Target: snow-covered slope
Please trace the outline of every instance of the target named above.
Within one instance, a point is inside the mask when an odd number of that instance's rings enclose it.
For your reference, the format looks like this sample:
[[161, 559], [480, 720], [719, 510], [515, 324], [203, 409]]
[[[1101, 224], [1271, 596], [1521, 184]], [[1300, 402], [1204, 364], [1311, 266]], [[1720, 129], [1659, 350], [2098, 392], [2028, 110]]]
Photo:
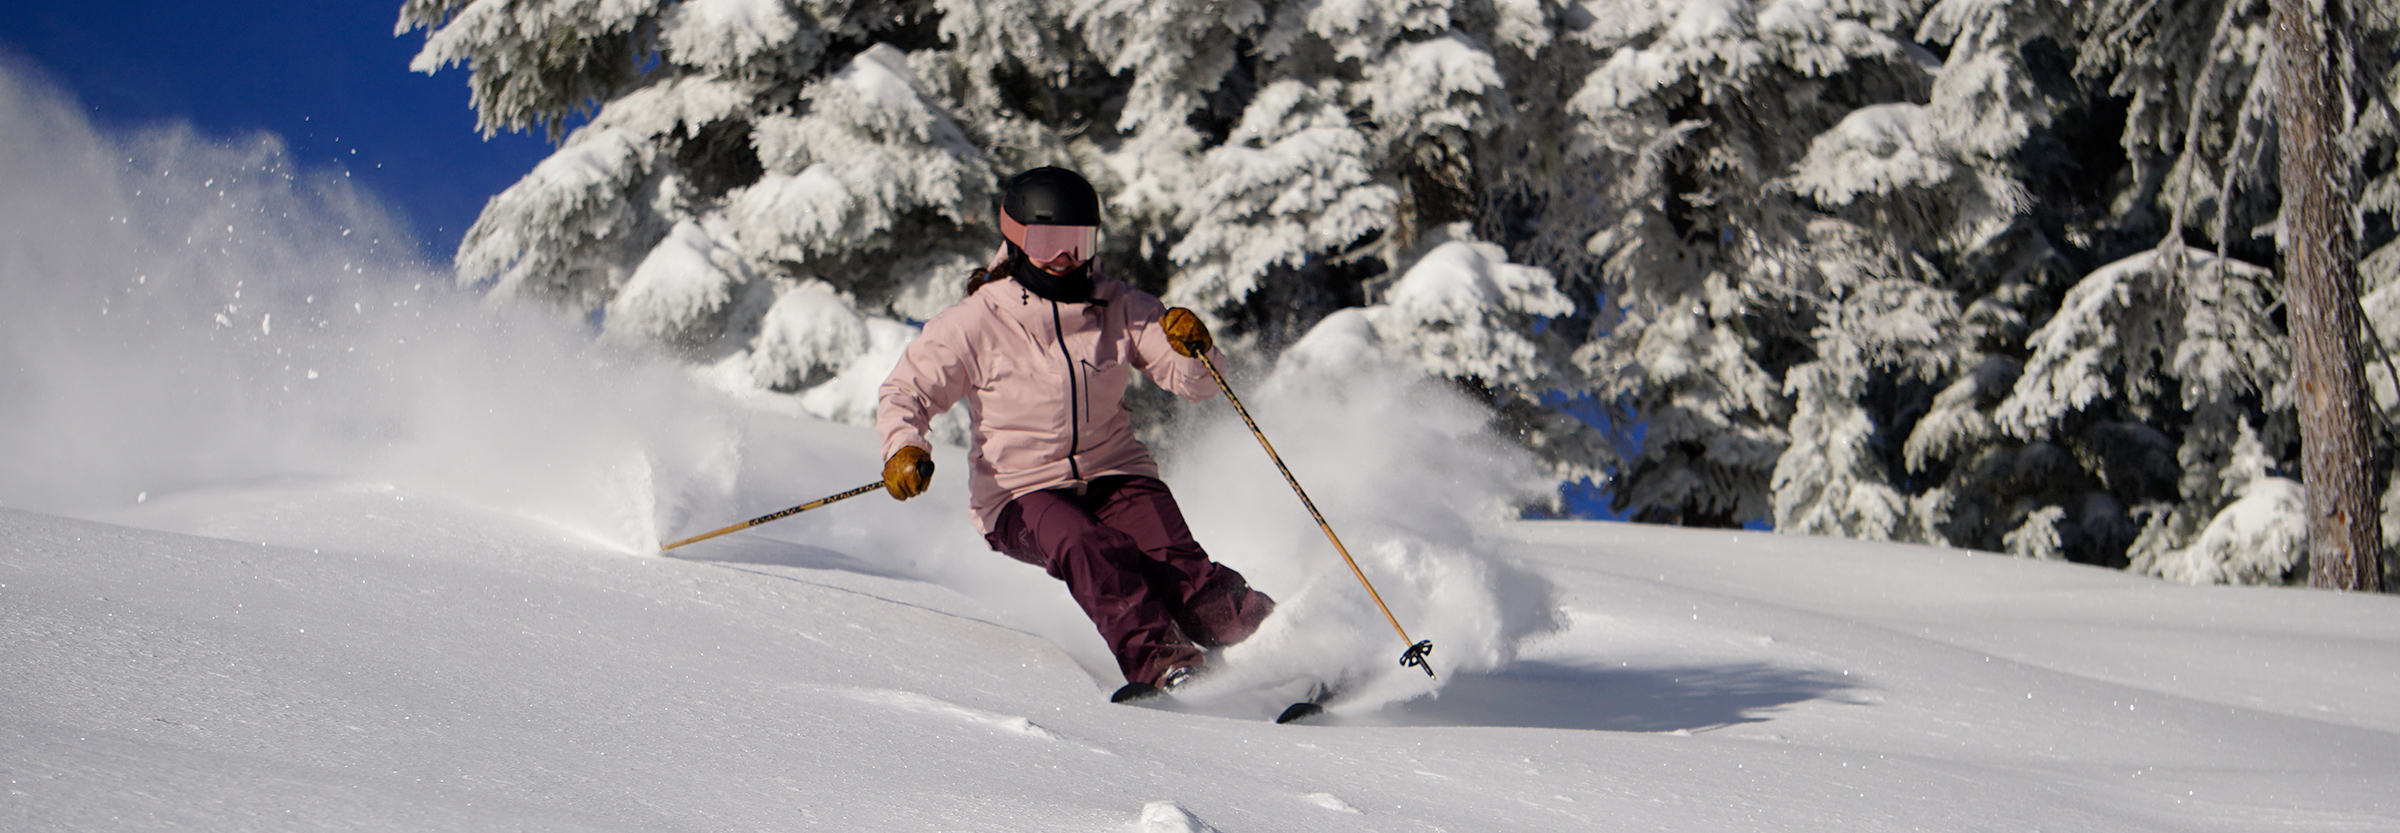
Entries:
[[900, 556], [744, 538], [676, 559], [612, 551], [545, 525], [421, 495], [301, 488], [190, 496], [168, 513], [244, 538], [200, 537], [0, 509], [1, 736], [10, 829], [1182, 830], [1933, 830], [2386, 830], [2400, 821], [2389, 778], [2400, 766], [2400, 610], [2389, 599], [2282, 590], [2185, 588], [2075, 566], [1811, 539], [1585, 523], [1515, 524], [1504, 529], [1506, 555], [1550, 582], [1570, 624], [1494, 672], [1451, 674], [1437, 693], [1308, 725], [1105, 704], [1106, 683], [1055, 643], [961, 593], [876, 568]]

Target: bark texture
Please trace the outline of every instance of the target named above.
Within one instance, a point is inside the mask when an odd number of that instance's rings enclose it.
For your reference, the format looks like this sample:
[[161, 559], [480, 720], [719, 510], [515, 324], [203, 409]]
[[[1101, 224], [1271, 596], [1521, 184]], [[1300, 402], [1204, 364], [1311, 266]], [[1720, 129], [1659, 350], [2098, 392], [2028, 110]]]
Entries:
[[2367, 467], [2369, 448], [2359, 336], [2356, 241], [2350, 221], [2349, 159], [2338, 144], [2344, 102], [2330, 46], [2337, 34], [2323, 4], [2309, 0], [2273, 0], [2271, 23], [2281, 58], [2278, 64], [2284, 273], [2295, 361], [2296, 403], [2302, 434], [2302, 473], [2310, 516], [2310, 582], [2318, 588], [2370, 591], [2381, 590], [2381, 548]]

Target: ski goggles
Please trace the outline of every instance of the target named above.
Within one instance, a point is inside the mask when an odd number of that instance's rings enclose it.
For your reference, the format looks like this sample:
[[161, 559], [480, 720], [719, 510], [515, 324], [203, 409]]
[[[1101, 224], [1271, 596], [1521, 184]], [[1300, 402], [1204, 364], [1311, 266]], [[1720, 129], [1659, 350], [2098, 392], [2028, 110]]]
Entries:
[[1096, 253], [1099, 229], [1095, 226], [1081, 226], [1036, 224], [1030, 225], [1020, 224], [1003, 211], [1000, 215], [1000, 223], [1004, 236], [1025, 251], [1033, 263], [1048, 263], [1058, 259], [1063, 255], [1072, 255], [1077, 262], [1089, 260]]

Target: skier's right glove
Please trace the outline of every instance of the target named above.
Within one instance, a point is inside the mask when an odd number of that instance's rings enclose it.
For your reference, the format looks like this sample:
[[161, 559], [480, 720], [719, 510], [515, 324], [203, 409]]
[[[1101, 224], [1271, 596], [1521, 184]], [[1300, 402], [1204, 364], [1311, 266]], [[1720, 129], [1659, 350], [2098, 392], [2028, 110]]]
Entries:
[[935, 465], [925, 450], [912, 446], [904, 446], [887, 459], [884, 469], [884, 484], [887, 490], [895, 499], [906, 500], [926, 492]]
[[1168, 310], [1160, 317], [1159, 324], [1175, 352], [1188, 357], [1199, 357], [1205, 355], [1213, 346], [1213, 339], [1207, 327], [1191, 309], [1177, 307]]

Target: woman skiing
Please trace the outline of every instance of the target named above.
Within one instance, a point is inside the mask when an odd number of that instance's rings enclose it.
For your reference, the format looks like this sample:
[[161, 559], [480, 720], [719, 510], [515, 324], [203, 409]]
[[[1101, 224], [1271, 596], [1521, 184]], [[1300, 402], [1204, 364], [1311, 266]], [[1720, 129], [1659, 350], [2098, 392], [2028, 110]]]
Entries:
[[879, 391], [877, 422], [885, 461], [885, 487], [903, 501], [926, 490], [932, 471], [926, 434], [931, 419], [964, 400], [970, 424], [970, 506], [991, 547], [1060, 578], [1109, 645], [1128, 684], [1114, 698], [1122, 701], [1173, 689], [1201, 668], [1205, 650], [1235, 644], [1254, 632], [1274, 605], [1234, 570], [1211, 560], [1196, 543], [1146, 447], [1133, 436], [1122, 394], [1136, 368], [1176, 395], [1198, 402], [1217, 391], [1199, 356], [1220, 357], [1204, 324], [1187, 308], [1166, 309], [1157, 298], [1094, 269], [1100, 209], [1093, 186], [1071, 170], [1043, 166], [1010, 179], [999, 212], [1004, 247], [969, 279], [967, 297], [928, 320]]

